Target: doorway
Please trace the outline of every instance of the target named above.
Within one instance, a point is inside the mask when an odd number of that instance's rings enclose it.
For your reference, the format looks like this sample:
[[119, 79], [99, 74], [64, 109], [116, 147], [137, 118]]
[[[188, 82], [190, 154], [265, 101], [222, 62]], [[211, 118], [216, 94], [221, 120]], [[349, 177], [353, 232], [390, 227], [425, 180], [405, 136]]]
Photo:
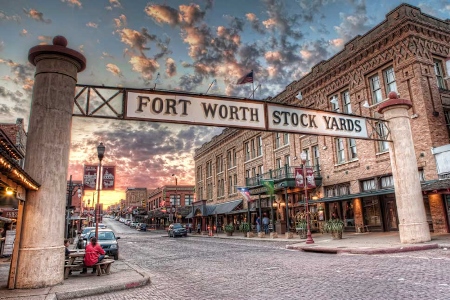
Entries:
[[381, 205], [382, 203], [383, 217], [383, 228], [385, 232], [394, 231], [398, 231], [399, 229], [398, 227], [399, 225], [397, 213], [396, 203], [395, 198], [393, 194], [389, 194], [391, 195], [386, 195], [382, 198]]

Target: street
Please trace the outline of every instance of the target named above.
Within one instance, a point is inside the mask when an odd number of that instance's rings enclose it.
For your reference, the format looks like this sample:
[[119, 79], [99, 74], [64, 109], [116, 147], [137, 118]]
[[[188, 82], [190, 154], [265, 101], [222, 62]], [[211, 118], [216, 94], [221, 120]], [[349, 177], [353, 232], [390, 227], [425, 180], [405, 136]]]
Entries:
[[79, 299], [259, 299], [310, 299], [314, 298], [335, 299], [448, 299], [450, 294], [450, 250], [441, 249], [380, 255], [340, 255], [302, 252], [285, 249], [286, 242], [262, 241], [258, 239], [238, 240], [197, 237], [187, 237], [169, 238], [165, 235], [138, 231], [111, 219], [104, 219], [104, 222], [120, 236], [120, 259], [144, 268], [151, 276], [152, 283], [146, 287], [82, 298]]

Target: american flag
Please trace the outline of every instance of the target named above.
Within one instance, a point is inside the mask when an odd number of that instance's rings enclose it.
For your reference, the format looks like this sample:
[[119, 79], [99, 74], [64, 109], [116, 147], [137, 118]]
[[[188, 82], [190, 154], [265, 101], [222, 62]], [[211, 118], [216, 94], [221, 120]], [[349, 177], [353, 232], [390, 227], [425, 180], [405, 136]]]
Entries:
[[243, 197], [248, 201], [246, 202], [252, 202], [252, 201], [248, 188], [243, 187], [239, 187], [238, 186], [237, 191], [239, 191]]
[[251, 72], [247, 74], [240, 78], [237, 82], [238, 85], [243, 84], [249, 83], [253, 83], [253, 69]]

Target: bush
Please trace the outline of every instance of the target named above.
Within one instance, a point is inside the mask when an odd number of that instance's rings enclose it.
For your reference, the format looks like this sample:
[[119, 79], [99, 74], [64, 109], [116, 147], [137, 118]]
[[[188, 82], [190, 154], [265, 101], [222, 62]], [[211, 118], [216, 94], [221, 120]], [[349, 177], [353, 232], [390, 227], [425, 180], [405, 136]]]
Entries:
[[250, 230], [250, 225], [251, 224], [247, 223], [244, 222], [240, 224], [239, 230], [243, 232], [249, 232]]
[[225, 232], [234, 232], [234, 225], [230, 223], [231, 224], [226, 224], [224, 227]]

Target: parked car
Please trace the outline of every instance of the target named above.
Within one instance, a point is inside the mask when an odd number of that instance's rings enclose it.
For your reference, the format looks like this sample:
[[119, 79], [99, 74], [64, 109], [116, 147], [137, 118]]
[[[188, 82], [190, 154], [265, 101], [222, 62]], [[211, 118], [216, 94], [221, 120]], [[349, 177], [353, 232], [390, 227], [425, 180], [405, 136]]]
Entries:
[[86, 241], [84, 239], [85, 235], [89, 233], [91, 230], [95, 230], [95, 227], [85, 227], [81, 233], [78, 239], [76, 246], [77, 249], [85, 249], [86, 243]]
[[[98, 242], [103, 249], [106, 253], [107, 255], [115, 257], [114, 258], [114, 260], [117, 260], [119, 255], [119, 245], [117, 240], [121, 238], [120, 237], [116, 237], [114, 232], [110, 229], [99, 229], [98, 232]], [[91, 230], [85, 237], [86, 244], [90, 242], [90, 238], [95, 236], [95, 230]]]
[[173, 223], [175, 224], [171, 224], [168, 229], [168, 236], [171, 237], [182, 236], [186, 237], [187, 235], [187, 231], [185, 227], [182, 224], [178, 223]]
[[138, 230], [142, 231], [146, 231], [147, 229], [147, 224], [145, 223], [140, 223], [140, 225], [138, 229]]
[[136, 228], [136, 225], [139, 223], [135, 222], [130, 222], [129, 226], [132, 228]]
[[131, 221], [130, 219], [126, 219], [124, 222], [125, 225], [130, 225]]
[[[105, 224], [101, 223], [99, 223], [98, 226], [99, 229], [106, 229], [107, 227]], [[95, 230], [95, 223], [93, 223], [93, 226]]]

